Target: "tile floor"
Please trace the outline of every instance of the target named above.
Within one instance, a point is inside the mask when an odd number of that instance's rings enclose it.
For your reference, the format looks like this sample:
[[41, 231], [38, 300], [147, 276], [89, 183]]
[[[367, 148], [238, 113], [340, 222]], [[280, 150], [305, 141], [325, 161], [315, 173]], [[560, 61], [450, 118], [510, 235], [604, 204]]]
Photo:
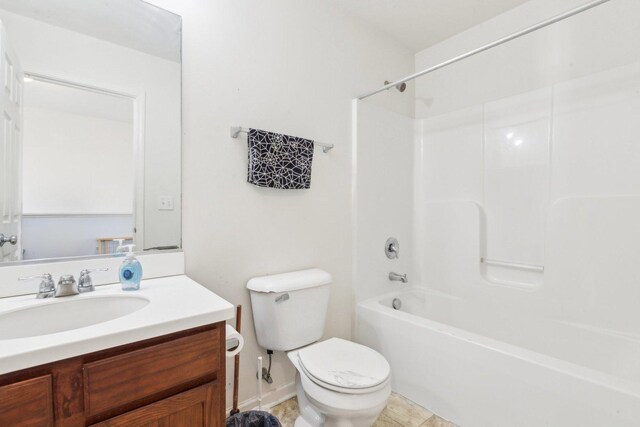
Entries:
[[[373, 427], [457, 427], [452, 423], [447, 421], [398, 394], [392, 393], [387, 405]], [[270, 412], [278, 417], [283, 427], [293, 427], [298, 414], [298, 410], [297, 399], [294, 397], [273, 407]]]

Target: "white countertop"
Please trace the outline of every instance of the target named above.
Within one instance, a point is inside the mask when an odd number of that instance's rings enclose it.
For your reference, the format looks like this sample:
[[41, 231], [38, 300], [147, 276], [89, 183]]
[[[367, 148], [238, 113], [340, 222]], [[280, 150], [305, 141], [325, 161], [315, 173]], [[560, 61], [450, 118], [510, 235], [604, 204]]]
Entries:
[[[151, 301], [146, 306], [128, 315], [93, 325], [66, 331], [32, 337], [0, 340], [0, 374], [6, 373], [105, 349], [234, 318], [234, 306], [228, 302], [184, 275], [176, 276], [143, 280], [139, 291], [128, 291], [127, 295], [136, 294]], [[124, 293], [119, 284], [96, 286], [96, 291], [67, 297], [48, 299], [36, 299], [34, 295], [5, 298], [0, 298], [0, 313], [11, 310], [76, 298], [86, 298], [119, 295]]]

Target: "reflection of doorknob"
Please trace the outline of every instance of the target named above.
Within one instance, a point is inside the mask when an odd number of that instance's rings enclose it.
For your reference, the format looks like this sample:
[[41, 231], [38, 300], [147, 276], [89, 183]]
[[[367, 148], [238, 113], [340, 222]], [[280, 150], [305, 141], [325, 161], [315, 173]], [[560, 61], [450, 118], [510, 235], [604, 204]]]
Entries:
[[9, 243], [12, 245], [16, 245], [18, 240], [18, 239], [16, 235], [5, 237], [5, 235], [0, 233], [0, 247], [4, 246], [5, 243]]

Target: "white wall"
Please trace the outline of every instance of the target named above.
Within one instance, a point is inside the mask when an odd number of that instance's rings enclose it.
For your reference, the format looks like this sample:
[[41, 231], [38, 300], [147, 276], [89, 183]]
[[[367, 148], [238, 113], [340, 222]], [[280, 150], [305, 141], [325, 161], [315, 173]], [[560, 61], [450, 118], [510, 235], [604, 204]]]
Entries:
[[[351, 99], [357, 95], [380, 85], [384, 80], [401, 77], [413, 70], [413, 58], [410, 52], [323, 2], [307, 0], [279, 0], [266, 2], [255, 0], [203, 2], [198, 0], [153, 0], [155, 4], [183, 15], [184, 159], [184, 247], [188, 274], [231, 302], [244, 305], [243, 333], [247, 342], [241, 360], [240, 402], [255, 397], [256, 356], [264, 353], [256, 344], [246, 283], [250, 277], [315, 266], [327, 269], [334, 277], [326, 336], [350, 337], [352, 304], [350, 215], [351, 211]], [[231, 125], [254, 126], [334, 143], [336, 148], [328, 154], [315, 150], [311, 189], [304, 191], [280, 191], [252, 186], [246, 182], [247, 150], [245, 139], [235, 140], [228, 137]], [[266, 394], [294, 381], [294, 369], [283, 354], [275, 354], [273, 372], [274, 384], [263, 385]], [[387, 92], [378, 101], [411, 115], [413, 107], [409, 89], [405, 94]], [[229, 362], [227, 390], [231, 394], [231, 366]]]
[[[145, 186], [144, 197], [145, 247], [179, 244], [181, 238], [180, 119], [181, 71], [180, 64], [37, 21], [0, 10], [0, 16], [7, 29], [11, 43], [18, 55], [25, 71], [57, 77], [75, 82], [128, 93], [146, 95], [145, 140]], [[159, 196], [168, 196], [173, 198], [175, 209], [171, 211], [161, 211], [157, 209]]]
[[[638, 334], [634, 302], [639, 296], [635, 271], [640, 259], [636, 241], [640, 236], [640, 176], [637, 169], [640, 162], [640, 55], [640, 3], [632, 0], [618, 0], [418, 80], [416, 87], [416, 114], [422, 119], [423, 135], [421, 144], [423, 167], [417, 170], [417, 228], [420, 232], [418, 264], [425, 285], [483, 304], [490, 303], [518, 308], [521, 314], [566, 319], [594, 327]], [[582, 2], [534, 0], [416, 55], [418, 70], [563, 11]], [[519, 263], [544, 266], [544, 273], [484, 266], [479, 263], [482, 256]]]
[[132, 183], [134, 179], [133, 162], [133, 127], [130, 123], [39, 108], [24, 107], [23, 156], [23, 214], [133, 214], [134, 190]]

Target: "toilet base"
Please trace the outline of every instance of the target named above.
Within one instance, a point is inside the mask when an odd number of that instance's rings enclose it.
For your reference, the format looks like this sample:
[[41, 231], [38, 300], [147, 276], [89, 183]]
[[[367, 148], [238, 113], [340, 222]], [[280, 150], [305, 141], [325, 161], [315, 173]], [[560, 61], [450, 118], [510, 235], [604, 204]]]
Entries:
[[[382, 402], [374, 407], [357, 410], [347, 410], [327, 407], [319, 402], [311, 400], [305, 391], [303, 387], [299, 371], [296, 374], [296, 389], [300, 415], [295, 422], [295, 427], [369, 427], [373, 425], [386, 405], [386, 399]], [[380, 391], [388, 396], [391, 394], [390, 384], [388, 384], [385, 390]]]

